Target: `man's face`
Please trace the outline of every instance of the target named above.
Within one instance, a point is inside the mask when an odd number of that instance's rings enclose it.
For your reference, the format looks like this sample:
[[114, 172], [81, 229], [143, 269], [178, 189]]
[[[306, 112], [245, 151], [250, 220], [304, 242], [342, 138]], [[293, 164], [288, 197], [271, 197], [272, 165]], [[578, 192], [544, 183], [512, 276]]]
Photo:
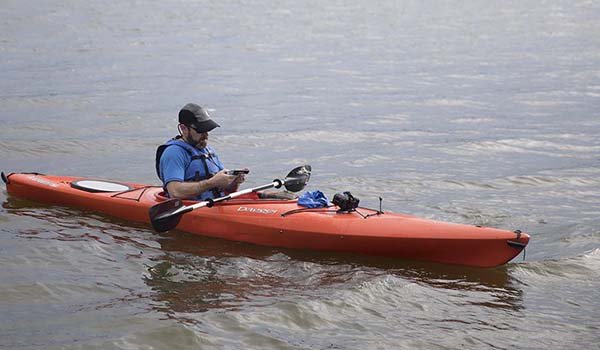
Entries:
[[198, 132], [197, 130], [190, 126], [186, 126], [187, 132], [187, 137], [190, 142], [196, 145], [195, 147], [199, 149], [201, 149], [207, 146], [208, 138], [208, 132]]
[[193, 132], [197, 134], [197, 137], [198, 143], [196, 147], [199, 149], [205, 148], [207, 146], [208, 138], [208, 132], [205, 132], [199, 133], [194, 130]]

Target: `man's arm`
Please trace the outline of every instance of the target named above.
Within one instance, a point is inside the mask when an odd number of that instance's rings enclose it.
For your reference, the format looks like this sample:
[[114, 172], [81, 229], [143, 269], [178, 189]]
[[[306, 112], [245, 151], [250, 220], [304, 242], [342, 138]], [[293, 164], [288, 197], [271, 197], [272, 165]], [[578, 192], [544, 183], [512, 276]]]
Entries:
[[222, 189], [230, 187], [238, 176], [231, 175], [227, 175], [225, 170], [222, 170], [209, 179], [196, 182], [186, 182], [172, 181], [167, 184], [167, 191], [172, 198], [187, 199], [194, 198], [206, 191], [216, 187]]

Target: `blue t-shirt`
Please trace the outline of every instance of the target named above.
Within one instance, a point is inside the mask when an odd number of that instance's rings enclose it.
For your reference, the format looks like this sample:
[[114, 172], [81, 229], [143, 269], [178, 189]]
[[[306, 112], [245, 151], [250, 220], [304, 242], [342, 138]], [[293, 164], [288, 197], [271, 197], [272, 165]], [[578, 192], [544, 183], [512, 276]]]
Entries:
[[[186, 170], [192, 161], [192, 157], [188, 151], [183, 148], [173, 144], [165, 149], [161, 157], [159, 166], [160, 174], [165, 190], [168, 183], [173, 181], [182, 182], [186, 180]], [[206, 161], [210, 173], [214, 174], [223, 169], [224, 167], [218, 156], [212, 147], [208, 146], [200, 150], [201, 153], [208, 154], [213, 154]], [[215, 198], [211, 191], [206, 191], [196, 198], [202, 200], [209, 198]], [[195, 160], [194, 162], [198, 163], [203, 170], [204, 168], [202, 160]]]

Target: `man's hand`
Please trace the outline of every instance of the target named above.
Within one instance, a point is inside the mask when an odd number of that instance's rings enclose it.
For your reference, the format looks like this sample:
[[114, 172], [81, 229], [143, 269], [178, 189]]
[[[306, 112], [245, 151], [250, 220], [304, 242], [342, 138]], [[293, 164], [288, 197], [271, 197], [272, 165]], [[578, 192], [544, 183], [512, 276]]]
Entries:
[[[238, 187], [241, 183], [245, 182], [245, 174], [243, 173], [237, 175], [234, 181], [234, 185], [235, 183]], [[244, 168], [240, 170], [249, 171], [249, 169], [248, 168]]]
[[229, 175], [227, 173], [227, 169], [224, 169], [215, 174], [214, 176], [209, 179], [209, 181], [212, 187], [215, 187], [223, 189], [227, 188], [234, 183], [239, 176]]
[[[239, 185], [244, 182], [245, 182], [245, 174], [241, 173], [243, 174], [234, 175], [230, 175], [234, 177], [233, 181], [231, 182], [229, 186], [225, 187], [224, 188], [227, 193], [232, 193], [238, 191]], [[244, 168], [244, 170], [249, 170], [246, 168]]]

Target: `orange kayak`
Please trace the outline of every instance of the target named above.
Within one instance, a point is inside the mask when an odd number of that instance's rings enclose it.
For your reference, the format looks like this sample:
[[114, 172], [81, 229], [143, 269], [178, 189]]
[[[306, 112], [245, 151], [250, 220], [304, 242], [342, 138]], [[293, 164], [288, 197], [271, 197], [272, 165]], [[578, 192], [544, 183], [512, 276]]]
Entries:
[[[400, 214], [379, 211], [360, 207], [357, 212], [338, 212], [336, 207], [309, 209], [299, 206], [295, 200], [261, 199], [251, 195], [217, 203], [212, 207], [203, 207], [183, 215], [176, 229], [199, 235], [275, 247], [351, 253], [390, 257], [406, 260], [412, 260], [483, 267], [491, 267], [505, 264], [519, 254], [528, 244], [530, 237], [524, 233], [493, 228], [441, 222]], [[13, 173], [2, 177], [6, 184], [9, 195], [50, 204], [87, 209], [135, 222], [149, 223], [149, 208], [167, 199], [160, 187], [131, 183], [122, 183], [63, 176], [53, 176], [31, 173]], [[94, 190], [80, 185], [87, 181], [96, 182], [106, 185], [100, 190]], [[187, 205], [194, 201], [183, 201]]]

